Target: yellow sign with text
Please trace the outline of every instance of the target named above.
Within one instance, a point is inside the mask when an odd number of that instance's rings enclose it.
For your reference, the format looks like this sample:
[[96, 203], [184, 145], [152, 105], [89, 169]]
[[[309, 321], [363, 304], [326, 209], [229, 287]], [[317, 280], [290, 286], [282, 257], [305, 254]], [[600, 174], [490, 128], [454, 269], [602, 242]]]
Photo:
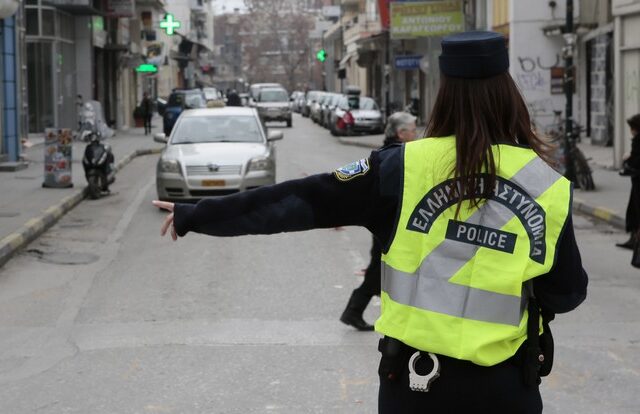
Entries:
[[419, 2], [394, 2], [390, 3], [391, 11], [391, 23], [390, 28], [391, 38], [396, 39], [410, 39], [424, 37], [443, 36], [459, 32], [464, 31], [464, 18], [462, 2], [458, 0], [453, 1]]

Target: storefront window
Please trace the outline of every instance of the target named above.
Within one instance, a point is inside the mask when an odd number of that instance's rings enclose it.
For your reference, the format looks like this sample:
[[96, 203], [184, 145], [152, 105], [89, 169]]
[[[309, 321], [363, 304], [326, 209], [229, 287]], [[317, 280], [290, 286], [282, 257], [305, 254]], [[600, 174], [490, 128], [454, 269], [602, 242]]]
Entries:
[[27, 53], [29, 109], [29, 132], [44, 132], [45, 128], [54, 126], [53, 87], [52, 43], [27, 43]]

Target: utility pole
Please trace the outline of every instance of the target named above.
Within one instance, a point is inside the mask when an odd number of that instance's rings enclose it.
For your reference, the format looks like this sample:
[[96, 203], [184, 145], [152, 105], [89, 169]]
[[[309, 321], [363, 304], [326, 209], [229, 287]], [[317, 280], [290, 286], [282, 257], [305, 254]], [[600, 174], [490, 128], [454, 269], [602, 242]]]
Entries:
[[575, 43], [574, 25], [573, 18], [574, 4], [573, 0], [566, 0], [566, 20], [565, 29], [563, 35], [565, 42], [563, 49], [563, 55], [565, 62], [564, 85], [564, 90], [566, 99], [565, 118], [564, 151], [566, 167], [565, 170], [565, 177], [577, 186], [573, 155], [570, 149], [576, 144], [572, 142], [573, 136], [573, 93], [575, 72], [573, 64], [573, 60]]

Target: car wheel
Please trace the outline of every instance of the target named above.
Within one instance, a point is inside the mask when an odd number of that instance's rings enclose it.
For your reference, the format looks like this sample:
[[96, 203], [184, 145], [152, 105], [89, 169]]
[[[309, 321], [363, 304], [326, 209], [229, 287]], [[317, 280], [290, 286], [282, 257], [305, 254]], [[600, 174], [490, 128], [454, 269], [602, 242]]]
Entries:
[[291, 118], [286, 121], [287, 127], [291, 128], [292, 126], [292, 120]]

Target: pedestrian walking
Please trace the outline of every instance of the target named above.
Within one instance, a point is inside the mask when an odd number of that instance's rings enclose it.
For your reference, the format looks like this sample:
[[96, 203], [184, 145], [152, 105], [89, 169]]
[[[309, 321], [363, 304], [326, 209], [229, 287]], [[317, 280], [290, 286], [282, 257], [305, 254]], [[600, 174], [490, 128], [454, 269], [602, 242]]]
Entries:
[[[361, 331], [372, 331], [375, 327], [367, 323], [363, 318], [363, 314], [370, 301], [373, 296], [380, 296], [381, 274], [381, 261], [382, 247], [375, 237], [373, 237], [372, 244], [370, 251], [370, 261], [364, 272], [364, 278], [362, 284], [357, 288], [353, 290], [347, 305], [340, 318], [342, 322], [355, 328]], [[387, 126], [385, 130], [385, 138], [382, 148], [387, 146], [415, 140], [417, 132], [416, 123], [416, 117], [406, 112], [396, 112], [389, 117], [387, 121]]]
[[235, 90], [232, 90], [227, 96], [227, 100], [226, 105], [229, 106], [236, 106], [238, 107], [242, 106], [241, 98]]
[[321, 174], [215, 199], [206, 199], [192, 205], [154, 201], [155, 205], [170, 211], [161, 228], [162, 236], [169, 231], [174, 241], [191, 231], [216, 236], [274, 233], [350, 225], [366, 226], [382, 245], [381, 315], [374, 326], [381, 335], [379, 413], [471, 412], [492, 413], [541, 413], [539, 376], [548, 373], [552, 356], [548, 323], [555, 313], [569, 312], [585, 300], [587, 280], [574, 235], [570, 206], [571, 183], [548, 166], [547, 145], [534, 134], [526, 105], [508, 70], [509, 63], [505, 37], [494, 32], [467, 32], [443, 38], [440, 60], [441, 84], [427, 129], [427, 138], [371, 152], [371, 156], [338, 169], [331, 174]]
[[145, 135], [150, 134], [151, 132], [151, 121], [153, 114], [153, 104], [147, 92], [143, 92], [143, 98], [141, 104], [143, 118], [144, 124]]
[[640, 114], [636, 114], [627, 120], [630, 130], [632, 138], [631, 151], [628, 157], [624, 160], [621, 175], [630, 176], [632, 185], [626, 212], [625, 222], [626, 232], [630, 233], [629, 239], [622, 243], [616, 243], [616, 246], [624, 248], [633, 249], [635, 243], [638, 237], [638, 233], [640, 229]]

